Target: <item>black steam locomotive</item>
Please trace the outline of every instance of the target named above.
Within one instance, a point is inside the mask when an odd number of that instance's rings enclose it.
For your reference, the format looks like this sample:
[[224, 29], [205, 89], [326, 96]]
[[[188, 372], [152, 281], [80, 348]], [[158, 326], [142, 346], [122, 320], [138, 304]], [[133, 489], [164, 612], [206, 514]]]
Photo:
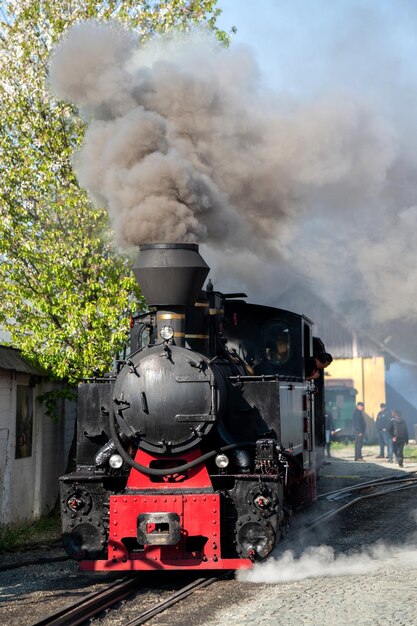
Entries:
[[214, 290], [211, 282], [201, 291], [209, 270], [194, 244], [163, 244], [142, 245], [134, 271], [151, 310], [132, 319], [130, 355], [119, 363], [113, 376], [83, 384], [79, 387], [76, 472], [60, 478], [64, 545], [70, 556], [80, 561], [83, 570], [232, 569], [251, 567], [253, 561], [265, 558], [285, 533], [293, 510], [316, 499], [316, 471], [322, 455], [324, 440], [322, 378], [313, 383], [306, 380], [305, 361], [313, 355], [312, 323], [304, 316], [279, 309], [245, 303], [245, 294], [223, 294]]

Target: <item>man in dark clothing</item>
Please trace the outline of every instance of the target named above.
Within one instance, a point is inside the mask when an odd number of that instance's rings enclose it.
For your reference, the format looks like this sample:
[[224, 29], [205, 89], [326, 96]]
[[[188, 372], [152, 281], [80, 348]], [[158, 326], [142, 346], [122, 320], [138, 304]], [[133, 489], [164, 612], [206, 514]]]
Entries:
[[385, 442], [387, 448], [388, 462], [391, 463], [393, 462], [393, 442], [392, 437], [390, 431], [392, 420], [391, 411], [386, 408], [385, 409], [383, 416], [381, 420], [382, 432]]
[[322, 370], [330, 365], [333, 360], [333, 356], [328, 353], [324, 352], [311, 357], [307, 357], [305, 363], [305, 375], [307, 380], [313, 380], [318, 379]]
[[325, 421], [325, 432], [326, 452], [328, 457], [330, 457], [330, 449], [331, 435], [333, 435], [335, 430], [334, 425], [333, 415], [332, 415], [331, 411], [326, 408], [324, 413]]
[[363, 440], [366, 430], [366, 424], [364, 414], [364, 406], [363, 402], [358, 402], [355, 410], [353, 414], [352, 423], [355, 434], [355, 461], [360, 461], [364, 460], [362, 456], [362, 450]]
[[398, 463], [400, 467], [403, 467], [403, 452], [404, 446], [408, 441], [408, 431], [406, 423], [403, 419], [400, 411], [396, 409], [392, 411], [392, 416], [391, 425], [389, 431], [392, 437], [393, 445], [393, 451], [396, 457]]
[[[385, 403], [381, 403], [379, 412], [376, 419], [376, 426], [378, 437], [380, 449], [379, 456], [378, 454], [377, 458], [384, 458], [385, 448], [386, 444], [388, 449], [388, 442], [387, 444], [384, 436], [384, 432], [387, 432], [386, 429], [389, 424], [390, 418], [387, 411]], [[389, 452], [387, 457], [391, 458], [390, 457]], [[391, 456], [392, 459], [392, 453]]]

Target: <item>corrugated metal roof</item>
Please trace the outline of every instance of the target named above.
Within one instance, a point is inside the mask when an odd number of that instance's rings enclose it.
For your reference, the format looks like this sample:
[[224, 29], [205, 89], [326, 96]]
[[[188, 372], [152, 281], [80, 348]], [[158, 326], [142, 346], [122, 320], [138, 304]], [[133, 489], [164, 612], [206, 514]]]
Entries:
[[33, 365], [21, 355], [20, 351], [14, 348], [0, 345], [0, 369], [10, 370], [25, 373], [37, 375], [44, 375], [46, 374]]
[[398, 356], [388, 349], [381, 343], [364, 333], [350, 327], [349, 323], [332, 310], [326, 303], [302, 285], [296, 283], [275, 300], [274, 305], [280, 307], [284, 306], [291, 310], [305, 314], [314, 321], [314, 334], [320, 337], [324, 343], [328, 352], [332, 354], [333, 358], [342, 358], [365, 357], [383, 356], [392, 361], [399, 360]]

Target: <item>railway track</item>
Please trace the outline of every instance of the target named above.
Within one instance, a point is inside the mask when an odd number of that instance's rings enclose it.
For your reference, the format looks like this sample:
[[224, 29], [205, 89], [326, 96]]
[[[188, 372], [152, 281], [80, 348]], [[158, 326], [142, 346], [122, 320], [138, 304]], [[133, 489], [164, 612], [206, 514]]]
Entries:
[[305, 524], [305, 532], [307, 532], [315, 527], [319, 524], [329, 521], [337, 515], [361, 501], [367, 499], [379, 497], [385, 495], [406, 489], [417, 487], [417, 476], [415, 472], [404, 475], [398, 476], [397, 475], [369, 481], [352, 486], [345, 487], [338, 490], [319, 495], [318, 500], [326, 499], [327, 501], [337, 503], [341, 501], [343, 503], [331, 510], [324, 513]]
[[32, 626], [76, 626], [95, 616], [102, 611], [127, 597], [139, 588], [140, 584], [139, 580], [130, 578], [116, 581], [97, 591], [91, 593], [81, 598], [67, 606], [32, 624]]
[[[31, 626], [77, 626], [137, 592], [144, 582], [135, 577], [121, 580], [111, 583], [104, 588], [92, 593], [64, 608], [36, 622]], [[307, 532], [320, 524], [324, 524], [342, 512], [361, 501], [382, 496], [403, 490], [417, 487], [417, 477], [416, 472], [399, 476], [391, 476], [381, 479], [373, 480], [350, 486], [322, 494], [318, 497], [319, 502], [324, 500], [335, 505], [331, 510], [321, 514], [306, 524], [302, 533]], [[130, 621], [122, 626], [139, 626], [186, 598], [194, 592], [208, 586], [231, 573], [227, 572], [211, 577], [199, 578], [171, 594], [167, 599], [137, 613]]]
[[[104, 589], [91, 593], [58, 611], [32, 624], [31, 626], [77, 626], [94, 617], [106, 609], [125, 599], [140, 589], [142, 581], [135, 577], [116, 581], [108, 585]], [[150, 619], [189, 596], [195, 591], [203, 588], [227, 576], [229, 572], [211, 577], [200, 578], [187, 585], [170, 595], [167, 599], [137, 613], [133, 618], [123, 626], [138, 626], [145, 623]]]
[[204, 588], [226, 576], [229, 572], [225, 574], [208, 578], [201, 578], [184, 587], [172, 595], [171, 597], [155, 606], [141, 612], [132, 620], [124, 624], [124, 626], [138, 626], [145, 623], [150, 619], [161, 613], [170, 607], [184, 599], [190, 595], [196, 590]]

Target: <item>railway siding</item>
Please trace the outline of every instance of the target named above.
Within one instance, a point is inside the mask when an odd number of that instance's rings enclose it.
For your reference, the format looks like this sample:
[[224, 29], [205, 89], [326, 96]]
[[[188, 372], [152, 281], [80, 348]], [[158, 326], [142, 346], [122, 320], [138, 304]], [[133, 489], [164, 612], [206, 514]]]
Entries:
[[[398, 626], [416, 624], [417, 589], [414, 582], [417, 574], [416, 523], [417, 489], [412, 489], [384, 496], [375, 500], [366, 500], [339, 515], [323, 529], [308, 537], [311, 547], [309, 556], [298, 562], [298, 556], [305, 554], [306, 539], [299, 539], [304, 524], [330, 505], [323, 500], [318, 506], [296, 516], [288, 538], [277, 556], [281, 561], [270, 561], [255, 571], [263, 582], [249, 582], [241, 580], [220, 581], [200, 591], [148, 622], [152, 625], [219, 626], [287, 625], [292, 620], [302, 626], [348, 626], [355, 624], [367, 626]], [[103, 584], [107, 576], [93, 580], [78, 572], [76, 562], [70, 561], [0, 573], [0, 621], [11, 626], [29, 623], [82, 594], [89, 593]], [[318, 485], [319, 493], [323, 494], [345, 486], [394, 475], [402, 476], [417, 469], [417, 464], [407, 463], [403, 470], [368, 456], [366, 463], [354, 463], [347, 452], [323, 467]], [[123, 626], [134, 607], [146, 608], [169, 594], [172, 588], [158, 577], [151, 589], [147, 578], [148, 589], [135, 600], [92, 621], [103, 626]], [[296, 558], [288, 556], [282, 561], [286, 549], [296, 549]], [[314, 576], [302, 578], [310, 568]], [[373, 552], [369, 557], [368, 548], [379, 545]], [[357, 551], [357, 557], [348, 556], [353, 551]], [[283, 579], [273, 583], [279, 576]]]
[[[295, 531], [303, 527], [302, 515], [298, 516], [287, 541], [275, 563], [271, 560], [257, 570], [261, 582], [257, 583], [239, 580], [210, 588], [198, 604], [193, 598], [180, 605], [173, 611], [150, 622], [151, 626], [174, 625], [181, 623], [185, 626], [261, 626], [265, 625], [286, 626], [291, 622], [304, 626], [409, 626], [416, 623], [417, 589], [415, 583], [417, 572], [417, 490], [413, 488], [374, 499], [365, 500], [337, 516], [327, 527], [310, 540], [312, 547], [308, 549], [296, 540]], [[324, 493], [350, 485], [394, 475], [402, 475], [417, 470], [417, 464], [408, 462], [402, 471], [395, 465], [378, 461], [369, 453], [366, 463], [355, 463], [348, 452], [344, 451], [328, 465], [322, 467], [318, 493]], [[285, 549], [296, 548], [294, 557], [283, 558]], [[304, 513], [304, 521], [316, 515], [316, 510]], [[283, 581], [272, 582], [281, 576]], [[308, 571], [311, 576], [303, 578]]]

